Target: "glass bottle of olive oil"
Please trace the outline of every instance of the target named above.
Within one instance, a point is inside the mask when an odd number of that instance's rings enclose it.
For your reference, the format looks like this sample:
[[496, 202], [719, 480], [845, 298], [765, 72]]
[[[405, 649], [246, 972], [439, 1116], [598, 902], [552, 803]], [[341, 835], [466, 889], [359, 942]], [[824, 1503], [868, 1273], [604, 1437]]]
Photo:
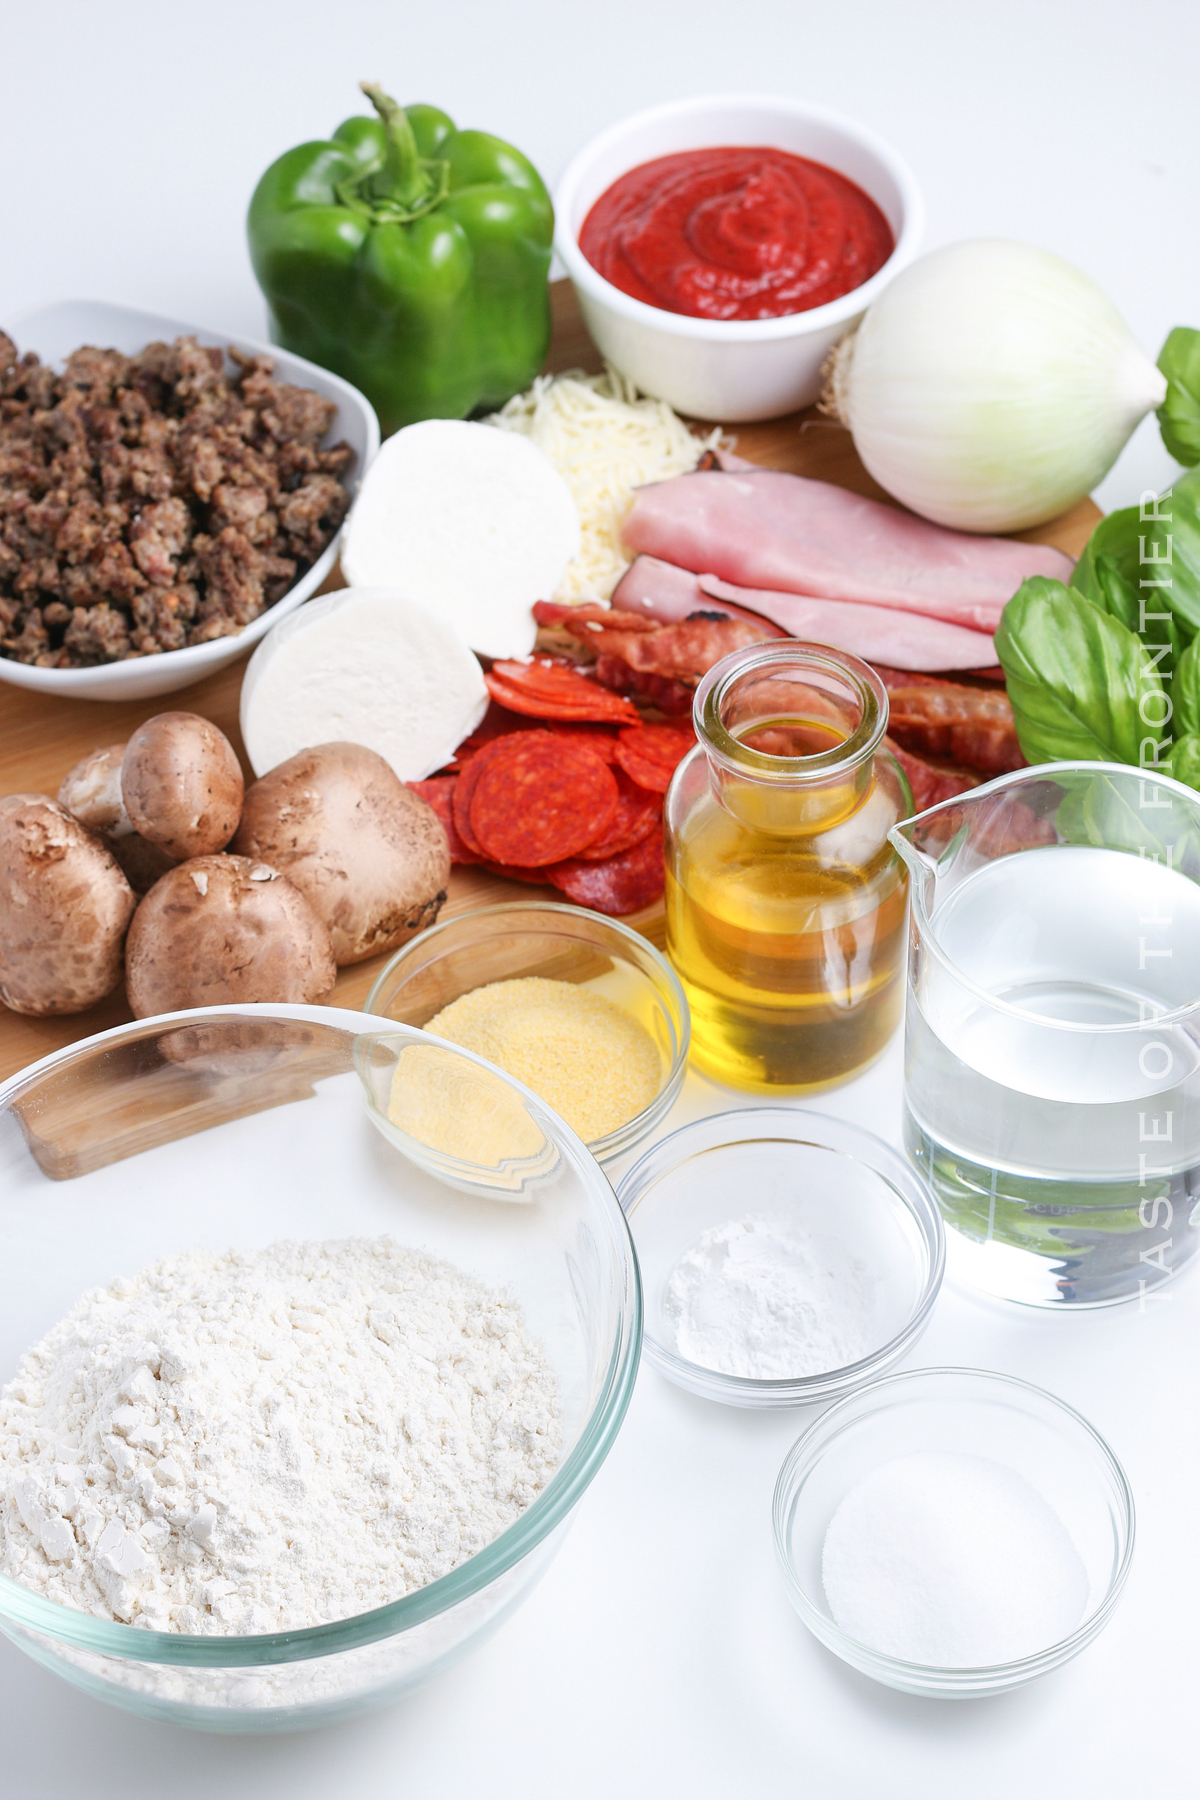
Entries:
[[842, 1082], [880, 1053], [901, 1018], [907, 877], [885, 834], [912, 810], [906, 782], [882, 743], [887, 720], [887, 694], [874, 671], [854, 656], [796, 640], [777, 640], [734, 653], [711, 669], [697, 692], [695, 715], [699, 744], [677, 770], [665, 807], [667, 950], [691, 1002], [693, 1060], [702, 1071], [729, 1085], [760, 1092], [805, 1092]]

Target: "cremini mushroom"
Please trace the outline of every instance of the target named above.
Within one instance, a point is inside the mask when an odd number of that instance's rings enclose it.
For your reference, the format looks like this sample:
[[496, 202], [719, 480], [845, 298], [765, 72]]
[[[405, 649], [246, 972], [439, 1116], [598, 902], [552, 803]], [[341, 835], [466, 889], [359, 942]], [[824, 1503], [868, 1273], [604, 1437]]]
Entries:
[[136, 894], [145, 893], [175, 860], [136, 831], [124, 806], [121, 788], [121, 767], [126, 747], [124, 742], [93, 750], [72, 767], [60, 786], [57, 800], [85, 826], [101, 837], [120, 865]]
[[245, 782], [236, 756], [226, 736], [208, 719], [186, 712], [168, 712], [156, 715], [137, 728], [126, 745], [121, 765], [120, 784], [125, 810], [135, 831], [178, 861], [219, 851], [233, 838], [241, 813]]
[[354, 963], [400, 945], [435, 921], [446, 897], [451, 865], [446, 830], [426, 802], [400, 781], [383, 757], [359, 744], [333, 742], [303, 750], [271, 770], [247, 790], [240, 826], [231, 848], [279, 867], [304, 894], [328, 928], [338, 964]]
[[107, 996], [121, 980], [123, 942], [136, 902], [132, 888], [106, 845], [65, 808], [46, 796], [26, 793], [0, 798], [0, 1000], [13, 1011], [36, 1016], [81, 1012]]
[[315, 1002], [330, 992], [337, 974], [327, 929], [299, 889], [275, 869], [258, 860], [237, 855], [215, 854], [182, 861], [165, 874], [139, 903], [130, 928], [126, 952], [126, 987], [131, 1008], [136, 1017], [224, 1003]]

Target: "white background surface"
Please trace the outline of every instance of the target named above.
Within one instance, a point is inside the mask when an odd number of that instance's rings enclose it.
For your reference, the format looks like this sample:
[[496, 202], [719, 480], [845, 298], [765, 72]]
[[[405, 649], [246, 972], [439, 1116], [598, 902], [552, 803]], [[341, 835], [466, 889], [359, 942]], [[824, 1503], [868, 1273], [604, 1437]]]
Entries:
[[[688, 1397], [643, 1370], [628, 1421], [545, 1582], [495, 1640], [458, 1669], [389, 1712], [320, 1733], [275, 1740], [215, 1740], [130, 1718], [76, 1694], [0, 1640], [0, 1796], [5, 1800], [222, 1796], [222, 1800], [459, 1800], [528, 1800], [906, 1797], [1190, 1796], [1197, 1791], [1194, 1652], [1200, 1593], [1194, 1514], [1200, 1474], [1200, 1291], [1194, 1277], [1157, 1305], [1065, 1320], [996, 1307], [947, 1291], [912, 1362], [995, 1366], [1043, 1383], [1088, 1414], [1124, 1460], [1139, 1502], [1139, 1546], [1127, 1595], [1107, 1633], [1067, 1670], [1007, 1698], [949, 1705], [895, 1695], [856, 1675], [813, 1642], [788, 1606], [772, 1562], [769, 1509], [775, 1473], [803, 1418], [746, 1414]], [[186, 4], [11, 2], [0, 18], [0, 318], [36, 302], [77, 295], [119, 300], [232, 331], [266, 335], [241, 229], [256, 176], [277, 153], [356, 112], [355, 83], [364, 75], [519, 143], [552, 185], [577, 145], [614, 118], [664, 98], [737, 87], [789, 93], [834, 105], [871, 123], [908, 157], [927, 196], [929, 245], [976, 234], [1023, 237], [1065, 254], [1101, 281], [1152, 356], [1173, 323], [1200, 323], [1200, 234], [1196, 202], [1200, 9], [1193, 2], [825, 3], [794, 0], [607, 0], [593, 8], [546, 0], [372, 0]], [[894, 1136], [900, 1065], [895, 1052], [874, 1073], [821, 1104]], [[1172, 478], [1153, 425], [1143, 427], [1097, 496], [1110, 508]]]

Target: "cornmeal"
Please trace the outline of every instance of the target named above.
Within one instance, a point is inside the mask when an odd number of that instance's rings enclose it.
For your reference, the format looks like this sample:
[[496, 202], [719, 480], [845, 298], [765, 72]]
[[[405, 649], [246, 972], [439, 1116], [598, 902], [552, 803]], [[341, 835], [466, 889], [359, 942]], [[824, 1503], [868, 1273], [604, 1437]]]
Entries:
[[584, 987], [557, 980], [533, 977], [489, 983], [454, 1000], [425, 1025], [425, 1030], [479, 1054], [524, 1083], [564, 1119], [586, 1143], [592, 1143], [629, 1121], [651, 1103], [662, 1085], [662, 1057], [644, 1026], [623, 1008]]

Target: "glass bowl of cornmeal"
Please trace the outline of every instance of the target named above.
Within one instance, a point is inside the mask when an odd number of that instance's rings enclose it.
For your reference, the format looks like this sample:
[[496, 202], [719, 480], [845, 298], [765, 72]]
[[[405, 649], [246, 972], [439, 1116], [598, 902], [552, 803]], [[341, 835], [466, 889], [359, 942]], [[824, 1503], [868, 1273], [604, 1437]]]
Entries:
[[[669, 963], [648, 940], [613, 918], [553, 901], [484, 906], [440, 922], [412, 939], [386, 965], [367, 999], [366, 1012], [421, 1029], [484, 1058], [524, 1084], [566, 1121], [602, 1164], [620, 1158], [660, 1125], [679, 1093], [685, 1074], [690, 1037], [688, 1001]], [[422, 1080], [436, 1080], [429, 1051]], [[392, 1127], [408, 1131], [407, 1121], [395, 1116]], [[381, 1111], [389, 1112], [388, 1098], [380, 1093]], [[456, 1147], [448, 1139], [445, 1152], [452, 1158]]]

